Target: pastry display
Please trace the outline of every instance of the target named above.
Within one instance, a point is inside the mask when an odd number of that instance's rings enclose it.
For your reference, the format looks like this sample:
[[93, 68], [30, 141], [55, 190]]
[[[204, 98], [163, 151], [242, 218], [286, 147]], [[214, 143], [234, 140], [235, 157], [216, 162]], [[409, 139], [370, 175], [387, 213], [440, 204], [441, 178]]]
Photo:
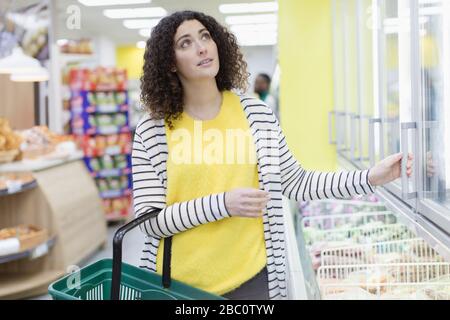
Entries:
[[0, 244], [3, 240], [7, 241], [15, 238], [19, 240], [20, 244], [20, 252], [34, 247], [47, 240], [48, 234], [47, 230], [31, 225], [19, 225], [17, 226], [0, 229]]
[[49, 130], [47, 126], [36, 126], [29, 129], [20, 132], [23, 142], [21, 145], [21, 153], [23, 159], [35, 159], [39, 157], [45, 156], [50, 154], [56, 150], [58, 145], [64, 142], [69, 142], [73, 140], [72, 137], [68, 136], [58, 135]]
[[23, 172], [19, 173], [0, 173], [0, 192], [6, 190], [13, 188], [19, 188], [19, 190], [22, 186], [32, 182], [35, 180], [32, 174], [28, 172]]
[[21, 143], [22, 143], [22, 137], [18, 133], [13, 131], [8, 120], [0, 117], [0, 163], [9, 162], [13, 161], [19, 156]]

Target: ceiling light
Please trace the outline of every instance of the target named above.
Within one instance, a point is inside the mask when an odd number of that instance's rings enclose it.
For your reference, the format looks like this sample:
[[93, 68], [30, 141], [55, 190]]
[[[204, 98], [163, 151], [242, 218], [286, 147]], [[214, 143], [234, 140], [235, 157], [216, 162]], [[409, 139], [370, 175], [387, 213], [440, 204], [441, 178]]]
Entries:
[[138, 8], [116, 9], [104, 9], [103, 14], [107, 17], [113, 19], [139, 18], [143, 18], [162, 17], [167, 15], [167, 11], [161, 7], [151, 7], [149, 8], [145, 7], [143, 8]]
[[277, 42], [277, 33], [275, 32], [268, 32], [264, 33], [258, 32], [250, 32], [246, 31], [248, 32], [239, 32], [235, 33], [238, 43], [241, 46], [254, 46], [271, 45], [275, 45]]
[[225, 14], [234, 13], [232, 14], [239, 13], [262, 12], [273, 12], [278, 11], [278, 2], [255, 2], [253, 3], [245, 3], [225, 4], [219, 5], [219, 11]]
[[11, 74], [10, 79], [11, 81], [18, 82], [40, 82], [49, 80], [49, 75], [48, 70], [42, 67], [40, 67], [30, 72], [24, 71], [18, 71]]
[[145, 49], [146, 45], [146, 42], [144, 41], [139, 41], [136, 43], [136, 47], [140, 49]]
[[161, 19], [133, 19], [129, 20], [125, 20], [124, 19], [123, 24], [126, 28], [133, 29], [140, 29], [151, 28], [157, 25]]
[[259, 15], [244, 15], [232, 16], [228, 16], [225, 18], [225, 22], [230, 25], [237, 24], [245, 24], [266, 23], [277, 23], [277, 15], [275, 14], [261, 14]]
[[15, 72], [20, 72], [22, 71], [27, 72], [31, 72], [41, 67], [40, 62], [36, 59], [28, 55], [24, 54], [22, 49], [19, 47], [13, 48], [12, 54], [1, 59], [0, 60], [0, 74], [11, 74]]
[[78, 2], [86, 6], [100, 6], [117, 5], [121, 5], [140, 4], [146, 4], [151, 3], [151, 0], [126, 0], [128, 1], [120, 0], [78, 0]]
[[234, 33], [241, 32], [276, 32], [279, 26], [275, 23], [269, 23], [271, 24], [265, 23], [267, 24], [252, 24], [234, 25], [230, 26], [230, 30]]

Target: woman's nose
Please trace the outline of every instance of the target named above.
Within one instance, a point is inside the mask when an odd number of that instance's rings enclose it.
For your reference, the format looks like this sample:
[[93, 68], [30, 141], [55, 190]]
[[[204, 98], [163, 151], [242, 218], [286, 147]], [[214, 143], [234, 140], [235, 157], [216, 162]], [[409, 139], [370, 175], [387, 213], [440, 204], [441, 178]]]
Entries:
[[197, 50], [199, 55], [203, 55], [204, 54], [207, 52], [206, 47], [203, 43], [199, 42], [197, 42]]

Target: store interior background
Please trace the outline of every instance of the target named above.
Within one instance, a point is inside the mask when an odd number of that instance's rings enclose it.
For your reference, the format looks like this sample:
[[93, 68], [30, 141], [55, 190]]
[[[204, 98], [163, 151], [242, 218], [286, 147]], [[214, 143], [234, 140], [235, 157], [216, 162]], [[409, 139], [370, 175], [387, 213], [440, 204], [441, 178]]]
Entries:
[[[365, 24], [371, 16], [372, 2], [385, 3], [386, 16], [397, 17], [397, 8], [416, 1], [432, 24], [427, 25], [431, 34], [439, 29], [435, 14], [423, 9], [443, 0], [278, 0], [276, 10], [268, 11], [264, 22], [271, 25], [246, 37], [241, 45], [250, 72], [249, 93], [253, 91], [254, 77], [262, 71], [273, 77], [271, 92], [278, 99], [279, 119], [290, 149], [304, 168], [319, 171], [334, 171], [342, 169], [365, 169], [369, 167], [370, 129], [366, 122], [356, 129], [339, 114], [379, 117], [379, 112], [386, 112], [384, 125], [399, 125], [398, 113], [409, 112], [409, 78], [399, 74], [414, 65], [408, 64], [411, 53], [408, 46], [407, 35], [403, 34], [399, 52], [398, 39], [389, 39], [385, 55], [374, 56], [382, 37], [374, 39], [375, 33]], [[18, 0], [0, 2], [0, 10], [12, 12], [28, 6], [48, 4], [49, 57], [43, 63], [49, 73], [49, 82], [12, 82], [8, 75], [0, 74], [0, 118], [7, 118], [14, 130], [25, 130], [37, 125], [45, 125], [58, 136], [71, 133], [70, 92], [66, 82], [68, 69], [107, 67], [126, 70], [129, 111], [129, 126], [131, 131], [141, 115], [139, 100], [139, 79], [142, 67], [143, 46], [149, 31], [126, 28], [120, 19], [109, 19], [103, 13], [104, 7], [88, 7], [75, 0]], [[51, 247], [28, 253], [39, 257], [5, 263], [0, 254], [0, 298], [50, 299], [46, 292], [49, 283], [71, 271], [70, 266], [83, 266], [100, 259], [111, 257], [112, 236], [121, 224], [132, 218], [132, 212], [117, 219], [107, 219], [96, 184], [78, 153], [78, 157], [33, 172], [39, 187], [5, 197], [0, 194], [0, 229], [19, 224], [32, 224], [46, 227]], [[378, 193], [397, 219], [406, 225], [448, 260], [450, 256], [450, 205], [422, 186], [420, 181], [426, 173], [422, 151], [417, 158], [420, 175], [415, 181], [419, 199], [403, 199], [400, 179], [385, 188], [379, 188]], [[295, 220], [288, 240], [300, 256], [290, 276], [295, 296], [315, 298], [319, 295], [314, 273], [300, 226], [302, 222]], [[239, 0], [186, 0], [152, 0], [150, 4], [130, 4], [125, 7], [163, 7], [168, 13], [188, 9], [206, 12], [228, 27], [226, 16], [247, 14], [225, 14], [219, 11], [219, 4], [244, 2]], [[440, 34], [434, 36], [437, 43], [424, 41], [421, 45], [425, 68], [431, 68], [449, 88], [450, 78], [436, 57], [439, 50], [448, 50]], [[124, 238], [124, 261], [138, 266], [144, 235], [136, 229]], [[383, 111], [377, 110], [380, 97], [375, 90], [378, 70], [389, 72], [393, 84], [380, 82], [377, 90], [395, 99], [401, 86], [402, 99]], [[375, 151], [377, 158], [400, 150], [399, 131], [395, 129], [386, 135], [386, 150], [379, 141]], [[63, 53], [61, 49], [74, 40], [87, 40], [93, 53]], [[440, 139], [447, 168], [450, 164], [447, 139]], [[450, 191], [450, 178], [444, 179], [439, 188]], [[325, 203], [324, 207], [331, 212], [340, 205]], [[422, 99], [416, 109], [427, 108], [428, 100]], [[342, 204], [350, 212], [360, 205]], [[441, 119], [450, 119], [447, 104]], [[364, 203], [361, 208], [369, 210], [380, 208]], [[323, 204], [319, 203], [303, 212], [313, 212]], [[0, 164], [0, 174], [7, 169], [10, 164]], [[417, 134], [416, 141], [427, 135], [426, 128], [422, 135]], [[450, 272], [450, 264], [446, 263], [446, 277]], [[351, 130], [358, 130], [359, 135], [351, 135]], [[447, 31], [450, 11], [447, 7]], [[246, 0], [250, 3], [264, 0]], [[361, 144], [355, 149], [356, 140]], [[301, 215], [295, 210], [294, 217]], [[450, 279], [445, 287], [450, 288]], [[115, 9], [123, 6], [110, 6]]]

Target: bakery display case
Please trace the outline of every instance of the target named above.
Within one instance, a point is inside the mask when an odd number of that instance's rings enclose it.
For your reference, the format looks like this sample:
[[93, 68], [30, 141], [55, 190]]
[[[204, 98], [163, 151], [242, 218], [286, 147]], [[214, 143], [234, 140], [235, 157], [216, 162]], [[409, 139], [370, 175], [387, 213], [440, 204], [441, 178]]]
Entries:
[[19, 131], [12, 130], [4, 119], [0, 119], [3, 125], [0, 137], [5, 136], [4, 145], [9, 146], [11, 140], [16, 141], [16, 155], [0, 163], [0, 299], [26, 298], [45, 293], [49, 284], [69, 271], [69, 267], [77, 264], [87, 258], [105, 244], [107, 234], [101, 199], [98, 195], [96, 185], [84, 163], [82, 150], [78, 150], [71, 137], [57, 135], [42, 125]]

